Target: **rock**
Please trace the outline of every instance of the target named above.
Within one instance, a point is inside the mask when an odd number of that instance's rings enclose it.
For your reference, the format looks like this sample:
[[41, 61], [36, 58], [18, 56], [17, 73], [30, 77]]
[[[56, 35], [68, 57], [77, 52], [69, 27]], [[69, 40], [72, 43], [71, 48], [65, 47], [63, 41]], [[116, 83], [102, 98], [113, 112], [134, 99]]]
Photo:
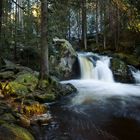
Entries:
[[11, 71], [15, 73], [16, 74], [20, 72], [27, 72], [25, 73], [29, 72], [27, 73], [33, 73], [33, 70], [29, 68], [24, 66], [20, 66], [19, 64], [16, 64], [8, 60], [4, 60], [4, 64], [5, 65], [1, 66], [1, 68], [0, 72]]
[[37, 77], [30, 73], [23, 73], [25, 74], [18, 75], [16, 79], [15, 78], [15, 82], [19, 83], [20, 84], [25, 85], [27, 87], [29, 87], [27, 88], [31, 91], [33, 91], [38, 83], [38, 81]]
[[73, 48], [72, 46], [67, 40], [63, 39], [55, 38], [54, 40], [53, 38], [54, 46], [54, 50], [56, 50], [56, 53], [55, 51], [53, 56], [52, 54], [50, 58], [51, 59], [50, 62], [51, 62], [50, 66], [51, 70], [51, 73], [60, 79], [69, 79], [71, 77], [72, 73], [72, 68], [73, 64], [75, 61], [77, 57], [77, 53], [76, 52]]
[[17, 70], [20, 72], [27, 72], [25, 73], [29, 72], [27, 73], [33, 73], [33, 70], [27, 67], [23, 66], [16, 65], [15, 69], [16, 67], [16, 71]]
[[14, 78], [14, 72], [12, 71], [3, 71], [5, 72], [0, 72], [0, 78], [3, 79], [9, 79]]
[[62, 84], [61, 86], [60, 93], [63, 95], [67, 95], [72, 93], [77, 92], [77, 90], [72, 84], [68, 83], [69, 84]]
[[77, 56], [77, 54], [75, 50], [74, 50], [72, 46], [68, 41], [64, 39], [54, 38], [53, 41], [56, 45], [57, 44], [62, 45], [62, 47], [70, 52], [73, 56]]
[[11, 90], [16, 94], [21, 95], [25, 96], [24, 95], [29, 93], [28, 87], [15, 81], [11, 82], [9, 82], [9, 86], [13, 89]]
[[24, 127], [29, 127], [30, 125], [30, 119], [27, 118], [22, 115], [20, 115], [19, 120], [19, 124]]
[[36, 123], [40, 125], [47, 125], [50, 121], [52, 118], [51, 114], [48, 112], [48, 113], [36, 116], [32, 117], [31, 122], [32, 124], [36, 124]]
[[8, 124], [4, 122], [2, 122], [2, 124], [0, 126], [0, 140], [34, 140], [34, 137], [25, 129], [16, 125], [10, 124]]
[[131, 65], [137, 68], [139, 68], [140, 66], [140, 58], [138, 56], [131, 54], [120, 53], [116, 53], [115, 56], [116, 57], [122, 60], [128, 64], [129, 65]]
[[52, 102], [55, 101], [56, 98], [55, 93], [51, 94], [46, 94], [48, 93], [41, 95], [36, 95], [35, 98], [37, 101], [44, 103], [48, 102]]
[[127, 64], [118, 58], [112, 58], [111, 61], [111, 67], [115, 80], [115, 81], [119, 82], [128, 83], [133, 83], [134, 81], [133, 77], [129, 68]]

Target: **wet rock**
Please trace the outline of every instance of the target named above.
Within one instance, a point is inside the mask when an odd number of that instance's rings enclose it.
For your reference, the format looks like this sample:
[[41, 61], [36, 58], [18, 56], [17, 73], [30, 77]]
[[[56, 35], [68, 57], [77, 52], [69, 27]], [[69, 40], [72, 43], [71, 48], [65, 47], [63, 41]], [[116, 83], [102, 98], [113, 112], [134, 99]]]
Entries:
[[24, 127], [29, 127], [30, 125], [30, 119], [29, 119], [26, 117], [22, 115], [19, 115], [19, 124]]
[[118, 58], [112, 58], [111, 61], [111, 67], [115, 80], [115, 81], [119, 82], [128, 83], [133, 83], [134, 81], [133, 77], [129, 68], [127, 64], [123, 61]]
[[62, 95], [66, 95], [77, 92], [77, 90], [72, 84], [68, 83], [69, 84], [62, 84], [61, 87], [60, 91]]
[[32, 117], [31, 122], [33, 124], [46, 125], [49, 123], [52, 118], [51, 114], [48, 112], [48, 113], [36, 116]]

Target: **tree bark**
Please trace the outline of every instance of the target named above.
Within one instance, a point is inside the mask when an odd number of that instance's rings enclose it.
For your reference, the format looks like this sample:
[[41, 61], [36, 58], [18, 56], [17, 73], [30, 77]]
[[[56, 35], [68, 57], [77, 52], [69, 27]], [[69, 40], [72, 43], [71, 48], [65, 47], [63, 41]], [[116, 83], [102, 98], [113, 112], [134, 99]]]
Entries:
[[1, 37], [1, 33], [2, 23], [2, 19], [3, 7], [3, 0], [0, 0], [0, 35]]
[[98, 17], [99, 19], [98, 12], [98, 7], [99, 9], [98, 5], [99, 7], [98, 3], [99, 4], [98, 0], [96, 0], [96, 44], [98, 48], [99, 44], [99, 40], [98, 33], [99, 35], [98, 24]]
[[82, 46], [86, 51], [87, 47], [87, 24], [86, 11], [86, 0], [82, 0], [81, 4], [82, 2]]
[[48, 11], [47, 4], [47, 0], [41, 0], [41, 65], [40, 76], [40, 80], [43, 80], [49, 73], [49, 67], [48, 52], [48, 48], [47, 33], [47, 16], [48, 14], [47, 9]]

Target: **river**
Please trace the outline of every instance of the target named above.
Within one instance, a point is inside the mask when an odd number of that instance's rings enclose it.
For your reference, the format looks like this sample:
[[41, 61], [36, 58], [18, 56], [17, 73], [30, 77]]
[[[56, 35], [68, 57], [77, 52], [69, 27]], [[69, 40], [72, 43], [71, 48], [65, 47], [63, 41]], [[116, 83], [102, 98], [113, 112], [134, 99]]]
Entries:
[[79, 54], [79, 60], [81, 71], [81, 79], [65, 81], [61, 83], [71, 83], [77, 88], [78, 92], [63, 98], [61, 100], [50, 106], [51, 113], [53, 117], [53, 121], [48, 125], [40, 126], [40, 129], [35, 129], [38, 134], [37, 139], [40, 140], [139, 140], [140, 138], [140, 84], [127, 84], [117, 83], [114, 81], [112, 72], [109, 67], [110, 63], [110, 57], [104, 57], [98, 56], [95, 63], [92, 56], [92, 54]]

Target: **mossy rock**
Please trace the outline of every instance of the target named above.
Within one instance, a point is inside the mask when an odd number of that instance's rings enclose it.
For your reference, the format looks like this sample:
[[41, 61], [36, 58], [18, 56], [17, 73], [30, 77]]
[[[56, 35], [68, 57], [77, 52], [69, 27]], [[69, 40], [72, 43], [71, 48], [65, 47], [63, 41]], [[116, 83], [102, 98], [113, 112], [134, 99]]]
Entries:
[[14, 78], [14, 72], [12, 71], [7, 71], [3, 72], [0, 72], [0, 78], [3, 79], [9, 79]]
[[38, 95], [34, 96], [36, 97], [34, 98], [40, 102], [44, 103], [47, 102], [51, 102], [55, 101], [56, 97], [55, 94], [51, 93], [53, 94], [48, 94]]
[[42, 80], [41, 86], [42, 88], [46, 88], [50, 85], [49, 84], [48, 80]]
[[0, 140], [34, 140], [34, 137], [25, 129], [16, 125], [9, 124], [2, 122], [2, 125], [0, 127]]
[[38, 83], [38, 78], [34, 75], [30, 73], [25, 73], [20, 75], [15, 79], [15, 83], [16, 82], [23, 85], [27, 86], [32, 92]]
[[29, 93], [29, 91], [27, 87], [27, 86], [24, 85], [14, 81], [12, 82], [9, 83], [9, 84], [14, 92], [15, 93], [19, 95], [19, 94], [24, 95], [28, 93]]
[[126, 62], [127, 64], [132, 65], [136, 67], [140, 65], [140, 59], [135, 55], [128, 54], [122, 53], [119, 53], [115, 54], [116, 56]]
[[133, 83], [133, 79], [134, 80], [132, 76], [131, 71], [129, 69], [128, 65], [120, 59], [118, 58], [112, 58], [111, 63], [111, 67], [115, 80], [115, 81], [119, 82], [128, 83], [130, 82]]

